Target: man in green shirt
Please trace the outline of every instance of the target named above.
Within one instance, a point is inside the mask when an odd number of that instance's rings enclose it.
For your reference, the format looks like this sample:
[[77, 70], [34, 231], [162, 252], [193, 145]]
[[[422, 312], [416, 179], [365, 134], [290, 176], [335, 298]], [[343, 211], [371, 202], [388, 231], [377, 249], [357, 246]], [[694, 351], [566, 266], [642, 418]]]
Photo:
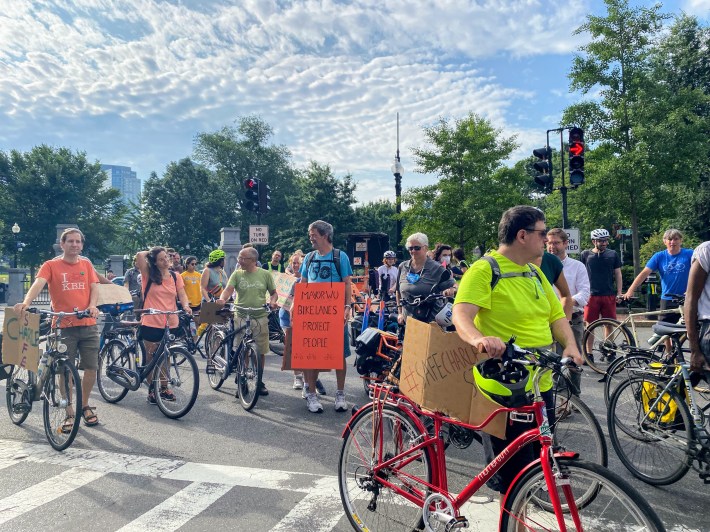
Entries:
[[[505, 211], [498, 228], [499, 250], [490, 252], [500, 268], [501, 277], [495, 287], [490, 287], [493, 274], [490, 263], [482, 259], [475, 262], [460, 283], [453, 310], [453, 321], [459, 335], [463, 340], [493, 357], [501, 357], [506, 349], [505, 344], [512, 336], [516, 336], [516, 344], [524, 348], [549, 347], [555, 338], [564, 348], [563, 355], [573, 357], [576, 363], [581, 365], [583, 361], [561, 304], [549, 282], [539, 268], [532, 263], [541, 258], [545, 249], [547, 230], [543, 211], [529, 206], [517, 206]], [[522, 451], [507, 463], [488, 483], [491, 488], [504, 494], [515, 475], [530, 461]], [[504, 448], [507, 442], [484, 434], [484, 449], [490, 461]], [[549, 414], [554, 415], [554, 399], [551, 391], [552, 381], [550, 376], [539, 383]], [[519, 422], [510, 427], [520, 432]], [[513, 437], [509, 429], [508, 438]], [[530, 427], [522, 427], [523, 431]]]
[[[232, 273], [226, 287], [216, 302], [223, 305], [236, 290], [236, 301], [239, 307], [247, 307], [254, 308], [263, 307], [267, 292], [270, 296], [269, 304], [273, 310], [277, 307], [277, 294], [273, 277], [270, 272], [262, 269], [257, 266], [259, 255], [255, 248], [243, 248], [238, 255], [239, 268]], [[265, 308], [248, 312], [251, 318], [257, 352], [261, 357], [262, 368], [265, 363], [265, 354], [269, 351], [268, 312]], [[238, 308], [235, 314], [235, 328], [238, 329], [243, 326], [247, 312]], [[268, 395], [268, 390], [262, 381], [260, 395]], [[235, 345], [241, 341], [241, 335], [236, 335], [234, 339]]]

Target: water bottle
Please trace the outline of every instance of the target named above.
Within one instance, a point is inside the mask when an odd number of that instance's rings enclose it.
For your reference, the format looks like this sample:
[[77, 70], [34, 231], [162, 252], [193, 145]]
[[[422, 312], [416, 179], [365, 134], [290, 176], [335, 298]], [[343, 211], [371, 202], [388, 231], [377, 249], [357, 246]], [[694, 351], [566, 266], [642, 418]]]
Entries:
[[42, 377], [47, 368], [48, 364], [48, 356], [45, 354], [43, 354], [39, 362], [37, 372], [37, 380], [38, 384], [42, 382]]
[[195, 322], [193, 318], [190, 322], [190, 332], [193, 338], [195, 338], [197, 335], [197, 327]]
[[648, 340], [648, 344], [652, 346], [661, 338], [661, 335], [654, 333]]

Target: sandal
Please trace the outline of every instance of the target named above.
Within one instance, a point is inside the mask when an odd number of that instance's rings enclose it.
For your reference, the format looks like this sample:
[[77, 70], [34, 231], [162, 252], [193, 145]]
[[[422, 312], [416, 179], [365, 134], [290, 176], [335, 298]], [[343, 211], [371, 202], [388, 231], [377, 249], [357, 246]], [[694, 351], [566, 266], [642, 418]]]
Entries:
[[99, 421], [94, 411], [95, 407], [90, 406], [86, 406], [82, 408], [82, 415], [84, 422], [86, 426], [93, 426], [98, 425]]
[[72, 430], [74, 425], [75, 420], [75, 416], [73, 415], [67, 415], [65, 419], [60, 428], [61, 433], [63, 434], [67, 434], [71, 433]]

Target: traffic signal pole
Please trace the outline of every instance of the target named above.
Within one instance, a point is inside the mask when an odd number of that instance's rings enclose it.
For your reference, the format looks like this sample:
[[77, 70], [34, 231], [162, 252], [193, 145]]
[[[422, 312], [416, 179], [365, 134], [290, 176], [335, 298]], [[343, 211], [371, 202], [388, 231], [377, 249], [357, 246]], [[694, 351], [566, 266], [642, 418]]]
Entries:
[[568, 216], [567, 193], [568, 189], [565, 180], [565, 175], [564, 152], [565, 154], [562, 132], [569, 128], [559, 128], [555, 129], [551, 129], [546, 131], [547, 139], [547, 146], [550, 146], [550, 132], [558, 132], [560, 137], [560, 159], [561, 181], [561, 185], [559, 189], [561, 193], [562, 201], [562, 221], [563, 229], [568, 228]]

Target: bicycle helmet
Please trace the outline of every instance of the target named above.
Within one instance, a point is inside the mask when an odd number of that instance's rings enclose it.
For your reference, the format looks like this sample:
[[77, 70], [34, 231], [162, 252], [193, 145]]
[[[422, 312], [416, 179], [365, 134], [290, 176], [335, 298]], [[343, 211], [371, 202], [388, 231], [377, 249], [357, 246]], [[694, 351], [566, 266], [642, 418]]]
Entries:
[[226, 255], [224, 251], [220, 249], [216, 249], [211, 252], [210, 253], [208, 258], [210, 263], [214, 263], [220, 260], [221, 259], [226, 257]]
[[609, 232], [605, 229], [601, 228], [602, 229], [596, 229], [592, 231], [591, 232], [591, 239], [593, 240], [602, 239], [606, 239], [610, 238], [610, 236]]
[[504, 365], [500, 359], [491, 358], [473, 366], [474, 381], [481, 392], [492, 400], [506, 407], [516, 407], [529, 404], [528, 394], [532, 391], [533, 381], [527, 367], [520, 363], [512, 361]]
[[384, 259], [388, 259], [393, 258], [391, 259], [396, 259], [396, 253], [393, 251], [389, 250], [385, 252], [383, 256]]
[[452, 318], [452, 313], [453, 305], [447, 301], [447, 304], [436, 314], [435, 319], [436, 323], [443, 328], [453, 325]]

